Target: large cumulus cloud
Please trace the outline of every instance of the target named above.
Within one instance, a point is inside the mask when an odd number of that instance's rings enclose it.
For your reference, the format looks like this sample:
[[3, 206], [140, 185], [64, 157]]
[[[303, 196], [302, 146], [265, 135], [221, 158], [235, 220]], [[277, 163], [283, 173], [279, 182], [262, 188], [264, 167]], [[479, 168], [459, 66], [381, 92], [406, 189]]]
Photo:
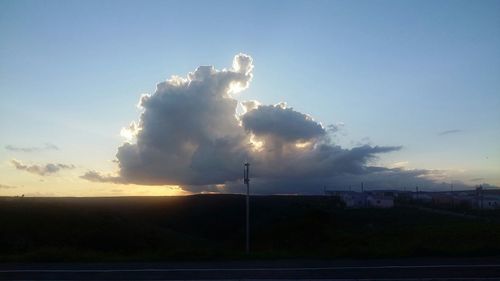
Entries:
[[147, 184], [214, 184], [236, 179], [240, 174], [240, 164], [248, 158], [247, 151], [248, 137], [235, 116], [237, 101], [229, 96], [248, 87], [252, 77], [252, 59], [244, 54], [235, 57], [232, 69], [219, 71], [210, 66], [200, 66], [186, 78], [174, 77], [157, 85], [156, 93], [149, 95], [143, 95], [140, 100], [140, 106], [144, 109], [137, 126], [131, 126], [135, 132], [136, 143], [126, 143], [119, 148], [117, 154], [120, 170], [120, 176], [124, 182]]
[[131, 124], [121, 131], [132, 140], [119, 147], [116, 155], [119, 166], [118, 176], [106, 176], [92, 170], [81, 177], [91, 181], [155, 185], [179, 185], [189, 191], [233, 191], [242, 175], [242, 165], [246, 160], [251, 162], [252, 174], [262, 193], [312, 193], [326, 185], [344, 184], [349, 181], [386, 179], [394, 178], [394, 182], [400, 182], [405, 178], [421, 178], [424, 173], [413, 174], [397, 169], [369, 166], [370, 161], [379, 154], [399, 150], [401, 147], [373, 146], [368, 145], [347, 149], [334, 144], [329, 137], [328, 129], [308, 115], [297, 111], [283, 103], [275, 105], [262, 105], [256, 101], [239, 102], [236, 98], [237, 93], [249, 87], [253, 76], [253, 62], [251, 56], [240, 54], [234, 57], [232, 67], [228, 69], [218, 70], [211, 66], [200, 66], [184, 78], [175, 76], [164, 82], [158, 84], [155, 93], [141, 96], [139, 104], [142, 110], [139, 120]]

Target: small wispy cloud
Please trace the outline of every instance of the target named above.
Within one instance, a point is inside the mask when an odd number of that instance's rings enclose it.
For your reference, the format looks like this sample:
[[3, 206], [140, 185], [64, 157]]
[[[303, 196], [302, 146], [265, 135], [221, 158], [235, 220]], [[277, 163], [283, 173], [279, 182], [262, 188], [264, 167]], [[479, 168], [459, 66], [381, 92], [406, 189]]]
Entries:
[[388, 166], [391, 168], [406, 168], [409, 164], [409, 162], [407, 161], [398, 161], [400, 162], [395, 162]]
[[0, 184], [0, 189], [13, 189], [18, 187], [14, 186]]
[[57, 163], [50, 163], [43, 165], [27, 165], [17, 160], [13, 159], [10, 162], [15, 168], [19, 170], [23, 170], [30, 173], [36, 174], [42, 176], [44, 176], [56, 173], [61, 170], [64, 169], [72, 169], [76, 167], [74, 165], [70, 165]]
[[55, 195], [54, 193], [48, 192], [37, 192], [39, 191], [35, 192], [23, 194], [24, 197], [54, 197]]
[[481, 181], [484, 181], [486, 179], [482, 178], [473, 178], [469, 180], [475, 182]]
[[37, 152], [47, 150], [59, 150], [59, 148], [55, 145], [50, 143], [46, 143], [42, 146], [38, 147], [24, 147], [12, 145], [6, 145], [5, 148], [6, 150], [18, 152]]
[[109, 183], [122, 184], [127, 184], [127, 183], [123, 181], [124, 180], [117, 176], [107, 175], [103, 175], [95, 171], [89, 171], [84, 174], [85, 175], [80, 176], [80, 178], [93, 182]]
[[441, 136], [452, 134], [454, 134], [462, 132], [462, 130], [458, 129], [454, 129], [450, 130], [447, 130], [439, 132], [438, 135]]
[[331, 134], [335, 134], [337, 133], [344, 128], [345, 124], [344, 122], [338, 122], [334, 124], [330, 124], [326, 126], [326, 131]]

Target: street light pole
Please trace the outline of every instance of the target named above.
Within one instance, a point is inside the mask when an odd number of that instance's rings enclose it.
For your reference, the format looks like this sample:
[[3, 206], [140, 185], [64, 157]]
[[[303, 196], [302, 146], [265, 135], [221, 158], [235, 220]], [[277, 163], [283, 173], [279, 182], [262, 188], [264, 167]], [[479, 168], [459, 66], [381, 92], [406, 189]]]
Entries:
[[248, 162], [244, 164], [244, 182], [246, 185], [246, 254], [250, 254], [249, 235], [250, 229], [249, 218], [250, 210], [249, 205], [250, 189], [249, 180], [250, 182], [249, 175], [249, 168], [250, 164]]

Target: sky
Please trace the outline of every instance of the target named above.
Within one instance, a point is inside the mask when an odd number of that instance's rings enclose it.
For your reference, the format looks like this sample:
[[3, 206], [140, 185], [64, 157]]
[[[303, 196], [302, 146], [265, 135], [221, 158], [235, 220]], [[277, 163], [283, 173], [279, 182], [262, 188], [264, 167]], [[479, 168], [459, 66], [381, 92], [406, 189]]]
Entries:
[[365, 181], [367, 188], [399, 188], [420, 185], [423, 190], [436, 190], [452, 184], [466, 189], [482, 183], [500, 187], [500, 1], [109, 1], [10, 1], [0, 0], [0, 195], [66, 196], [180, 195], [201, 192], [243, 192], [240, 177], [243, 163], [250, 160], [255, 178], [252, 185], [256, 193], [317, 193], [325, 187], [339, 189]]

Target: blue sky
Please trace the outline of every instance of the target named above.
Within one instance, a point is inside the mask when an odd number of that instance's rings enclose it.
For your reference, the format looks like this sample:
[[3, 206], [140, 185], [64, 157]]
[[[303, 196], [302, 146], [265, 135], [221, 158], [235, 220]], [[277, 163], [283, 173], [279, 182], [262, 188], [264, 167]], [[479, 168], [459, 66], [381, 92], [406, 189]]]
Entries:
[[[136, 107], [140, 94], [154, 92], [156, 84], [173, 75], [185, 75], [200, 65], [213, 65], [219, 69], [229, 66], [234, 55], [241, 52], [251, 55], [255, 66], [252, 85], [236, 98], [240, 100], [255, 99], [266, 105], [284, 101], [296, 110], [309, 114], [324, 125], [344, 123], [334, 140], [345, 148], [362, 144], [403, 146], [403, 150], [381, 156], [376, 163], [387, 166], [402, 165], [409, 169], [445, 169], [450, 178], [474, 184], [484, 182], [500, 186], [500, 1], [435, 1], [0, 1], [0, 146], [34, 147], [49, 143], [57, 145], [59, 150], [34, 153], [21, 153], [1, 149], [0, 154], [2, 184], [21, 187], [32, 193], [42, 192], [53, 185], [80, 185], [81, 190], [51, 189], [50, 194], [87, 194], [77, 175], [87, 169], [111, 171], [117, 167], [112, 161], [121, 142], [120, 129], [138, 118], [140, 112]], [[77, 168], [63, 175], [42, 179], [14, 169], [9, 161], [14, 158], [30, 163], [62, 162], [74, 164]], [[19, 188], [0, 190], [6, 194], [19, 192]], [[98, 186], [94, 188], [105, 193], [107, 187]], [[440, 135], [449, 129], [457, 132]]]

